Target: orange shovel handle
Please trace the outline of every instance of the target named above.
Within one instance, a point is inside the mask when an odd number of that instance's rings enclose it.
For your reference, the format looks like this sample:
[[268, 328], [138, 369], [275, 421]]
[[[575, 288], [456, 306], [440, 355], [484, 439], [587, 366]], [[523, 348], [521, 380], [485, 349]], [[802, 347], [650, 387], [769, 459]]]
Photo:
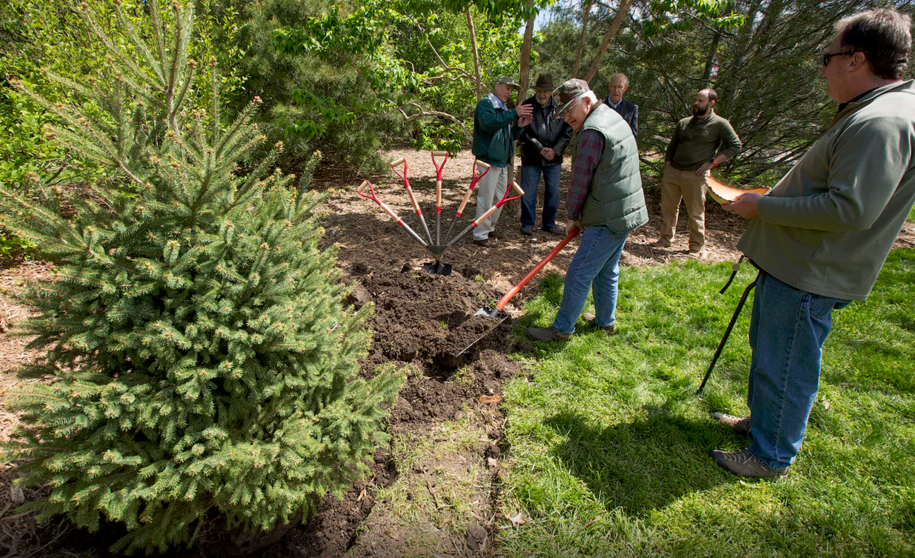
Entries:
[[496, 306], [496, 310], [501, 312], [510, 300], [544, 267], [574, 238], [582, 231], [577, 227], [571, 230], [564, 239], [558, 243], [550, 253], [542, 260], [523, 278], [502, 297]]

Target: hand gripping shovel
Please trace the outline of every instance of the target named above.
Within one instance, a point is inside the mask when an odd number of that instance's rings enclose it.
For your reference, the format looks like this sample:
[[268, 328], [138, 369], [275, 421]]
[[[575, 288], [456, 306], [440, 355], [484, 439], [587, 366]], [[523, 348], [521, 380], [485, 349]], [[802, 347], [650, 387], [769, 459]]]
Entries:
[[[374, 186], [367, 180], [364, 180], [360, 186], [356, 190], [357, 194], [363, 197], [371, 200], [378, 204], [384, 211], [418, 242], [424, 247], [428, 246], [426, 242], [419, 237], [415, 231], [403, 222], [393, 210], [383, 202], [377, 198], [374, 190]], [[367, 186], [370, 190], [370, 194], [363, 193]]]
[[[484, 162], [475, 160], [473, 166], [471, 183], [466, 192], [463, 199], [454, 216], [451, 222], [448, 230], [444, 238], [447, 240], [451, 235], [456, 221], [461, 215], [477, 183], [490, 169], [490, 165]], [[482, 173], [477, 173], [479, 167], [485, 169]]]
[[538, 273], [573, 239], [581, 232], [580, 228], [576, 227], [569, 232], [566, 237], [555, 246], [546, 257], [542, 260], [525, 276], [500, 299], [495, 308], [490, 309], [484, 306], [475, 313], [473, 317], [485, 317], [493, 319], [492, 326], [488, 331], [476, 339], [459, 352], [453, 355], [455, 357], [459, 356], [484, 338], [503, 322], [507, 319], [508, 315], [502, 311], [509, 301]]
[[[390, 167], [395, 174], [402, 178], [405, 187], [407, 191], [416, 214], [420, 219], [429, 245], [433, 244], [432, 238], [422, 212], [417, 202], [407, 177], [407, 171], [408, 165], [405, 158], [390, 161]], [[398, 172], [395, 166], [403, 163], [403, 172]]]

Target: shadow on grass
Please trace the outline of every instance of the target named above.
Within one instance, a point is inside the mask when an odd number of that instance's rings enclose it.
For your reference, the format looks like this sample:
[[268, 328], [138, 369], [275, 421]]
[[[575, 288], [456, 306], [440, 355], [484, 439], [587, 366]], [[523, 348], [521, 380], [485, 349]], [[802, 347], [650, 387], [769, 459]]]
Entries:
[[705, 449], [720, 439], [720, 434], [711, 422], [695, 422], [671, 415], [661, 408], [645, 407], [643, 417], [630, 423], [618, 424], [604, 428], [595, 428], [593, 421], [573, 412], [561, 412], [547, 420], [546, 424], [565, 440], [552, 452], [562, 460], [571, 473], [585, 483], [594, 495], [608, 510], [623, 508], [627, 513], [643, 515], [652, 510], [659, 509], [688, 494], [707, 490], [729, 481], [725, 473], [717, 468]]

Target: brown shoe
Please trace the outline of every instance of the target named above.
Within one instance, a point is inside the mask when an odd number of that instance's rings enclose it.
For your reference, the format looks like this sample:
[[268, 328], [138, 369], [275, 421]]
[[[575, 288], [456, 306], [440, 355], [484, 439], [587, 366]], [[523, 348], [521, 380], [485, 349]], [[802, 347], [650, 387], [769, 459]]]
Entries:
[[711, 416], [713, 419], [730, 428], [736, 433], [746, 437], [750, 436], [750, 415], [739, 417], [728, 414], [717, 412], [713, 412]]
[[702, 249], [698, 249], [690, 248], [688, 253], [688, 257], [696, 259], [700, 259], [704, 254], [704, 252]]
[[[581, 319], [587, 323], [594, 324], [596, 319], [596, 314], [586, 312], [581, 314]], [[608, 326], [598, 326], [609, 336], [615, 336], [615, 324]]]
[[546, 328], [527, 328], [526, 332], [528, 336], [535, 340], [545, 342], [552, 342], [558, 340], [567, 340], [571, 338], [572, 334], [564, 334], [552, 327], [548, 327]]
[[710, 453], [717, 465], [736, 475], [748, 478], [779, 478], [787, 476], [789, 467], [785, 467], [781, 469], [772, 469], [765, 465], [749, 451], [749, 448], [744, 450], [733, 452], [726, 452], [718, 450], [714, 450]]
[[542, 229], [546, 232], [556, 235], [564, 236], [566, 233], [566, 229], [557, 225], [550, 226], [552, 227]]
[[490, 240], [488, 239], [481, 239], [483, 240], [474, 239], [473, 242], [477, 245], [481, 247], [486, 247], [490, 244]]
[[665, 240], [660, 239], [650, 245], [650, 247], [657, 248], [670, 248], [672, 242]]

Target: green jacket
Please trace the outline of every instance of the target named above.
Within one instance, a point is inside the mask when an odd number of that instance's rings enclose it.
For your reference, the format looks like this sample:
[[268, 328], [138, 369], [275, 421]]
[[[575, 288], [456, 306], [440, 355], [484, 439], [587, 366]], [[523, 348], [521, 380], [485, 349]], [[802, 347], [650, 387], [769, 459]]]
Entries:
[[505, 167], [513, 151], [513, 142], [520, 134], [521, 129], [513, 124], [517, 116], [517, 111], [510, 109], [496, 108], [490, 93], [478, 102], [475, 113], [472, 151], [477, 159], [496, 167]]
[[911, 80], [877, 88], [847, 106], [837, 114], [829, 130], [759, 204], [759, 216], [750, 222], [737, 246], [762, 269], [791, 287], [819, 295], [848, 300], [865, 300], [915, 201], [915, 87]]
[[726, 155], [728, 159], [734, 158], [741, 148], [741, 141], [728, 120], [718, 115], [712, 110], [710, 115], [705, 118], [688, 117], [679, 121], [675, 127], [673, 137], [666, 151], [665, 162], [670, 162], [675, 169], [682, 170], [696, 170], [703, 164], [714, 158], [719, 152]]
[[604, 225], [617, 234], [626, 234], [649, 221], [640, 176], [638, 150], [635, 138], [628, 123], [613, 109], [601, 103], [589, 114], [581, 130], [594, 130], [604, 135], [605, 145], [603, 154], [594, 174], [582, 210], [580, 222], [584, 226]]

